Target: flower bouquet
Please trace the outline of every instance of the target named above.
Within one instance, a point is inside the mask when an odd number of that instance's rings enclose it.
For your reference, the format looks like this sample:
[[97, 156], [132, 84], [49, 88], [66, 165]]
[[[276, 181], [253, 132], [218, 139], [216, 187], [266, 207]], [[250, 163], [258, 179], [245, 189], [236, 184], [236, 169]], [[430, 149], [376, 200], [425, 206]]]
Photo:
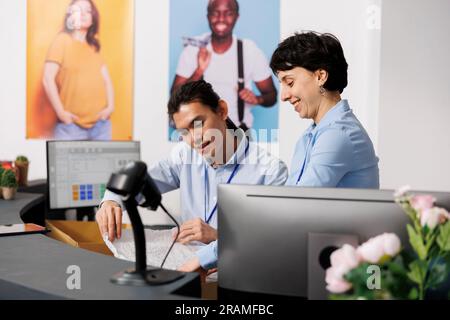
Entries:
[[[409, 187], [402, 187], [395, 194], [395, 200], [409, 217], [410, 223], [406, 226], [412, 251], [402, 248], [398, 235], [387, 233], [374, 237], [356, 248], [346, 244], [341, 248], [333, 252], [330, 257], [331, 267], [326, 270], [327, 291], [331, 292], [330, 299], [426, 299], [432, 291], [438, 289], [447, 279], [450, 269], [450, 216], [446, 209], [435, 206], [436, 199], [429, 195], [409, 195]], [[449, 298], [449, 292], [444, 292], [445, 298]]]

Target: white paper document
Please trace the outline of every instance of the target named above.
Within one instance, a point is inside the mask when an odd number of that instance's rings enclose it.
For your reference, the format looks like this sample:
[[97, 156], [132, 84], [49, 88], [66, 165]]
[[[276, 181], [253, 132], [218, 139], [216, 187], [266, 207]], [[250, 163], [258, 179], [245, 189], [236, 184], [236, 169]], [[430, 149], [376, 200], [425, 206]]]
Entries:
[[[147, 265], [156, 267], [160, 267], [163, 260], [173, 240], [173, 230], [157, 230], [145, 229], [146, 251]], [[135, 247], [133, 233], [131, 229], [123, 229], [121, 238], [113, 242], [109, 242], [107, 234], [103, 235], [103, 240], [114, 255], [117, 258], [130, 261], [135, 261]], [[197, 245], [184, 245], [177, 242], [173, 247], [166, 260], [163, 267], [165, 269], [175, 270], [183, 264], [195, 256], [195, 252], [201, 247]]]

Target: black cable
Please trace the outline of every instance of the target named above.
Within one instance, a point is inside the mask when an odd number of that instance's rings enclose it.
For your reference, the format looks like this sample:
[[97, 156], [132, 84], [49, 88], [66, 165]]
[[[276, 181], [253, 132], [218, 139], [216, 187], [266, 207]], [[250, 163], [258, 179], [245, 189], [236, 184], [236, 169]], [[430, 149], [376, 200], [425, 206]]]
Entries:
[[159, 205], [163, 210], [172, 220], [175, 224], [177, 228], [177, 232], [176, 236], [173, 241], [162, 262], [160, 268], [163, 268], [165, 262], [175, 243], [180, 232], [180, 227], [178, 223], [174, 218], [167, 210], [163, 205], [161, 202]]

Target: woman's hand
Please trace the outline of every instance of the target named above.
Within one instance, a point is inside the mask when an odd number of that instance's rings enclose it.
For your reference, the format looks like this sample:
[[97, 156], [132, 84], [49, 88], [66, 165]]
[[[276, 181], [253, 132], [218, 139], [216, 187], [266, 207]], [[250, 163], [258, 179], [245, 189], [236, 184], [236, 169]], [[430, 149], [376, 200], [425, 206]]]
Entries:
[[63, 110], [57, 113], [57, 115], [58, 119], [65, 124], [70, 124], [74, 123], [74, 121], [78, 119], [78, 116], [75, 115], [67, 111]]
[[104, 121], [109, 119], [111, 115], [114, 110], [113, 108], [109, 107], [107, 107], [98, 113], [98, 119]]
[[183, 244], [186, 244], [193, 241], [198, 241], [207, 244], [213, 241], [217, 240], [217, 230], [213, 228], [207, 224], [200, 218], [189, 220], [182, 224], [180, 228], [180, 233], [178, 234], [177, 241]]

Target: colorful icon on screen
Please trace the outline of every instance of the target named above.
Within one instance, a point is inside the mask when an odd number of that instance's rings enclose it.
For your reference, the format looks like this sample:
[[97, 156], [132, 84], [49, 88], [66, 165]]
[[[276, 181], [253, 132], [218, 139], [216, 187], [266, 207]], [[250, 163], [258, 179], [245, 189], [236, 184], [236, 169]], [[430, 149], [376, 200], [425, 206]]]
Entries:
[[[101, 190], [101, 186], [105, 186], [104, 184], [102, 185], [87, 184], [83, 184], [81, 185], [72, 185], [72, 199], [75, 201], [86, 201], [88, 200], [101, 199], [95, 191], [99, 185]], [[103, 198], [104, 190], [102, 194], [101, 192], [99, 193], [103, 195], [102, 196]], [[96, 186], [96, 188], [93, 187]]]

